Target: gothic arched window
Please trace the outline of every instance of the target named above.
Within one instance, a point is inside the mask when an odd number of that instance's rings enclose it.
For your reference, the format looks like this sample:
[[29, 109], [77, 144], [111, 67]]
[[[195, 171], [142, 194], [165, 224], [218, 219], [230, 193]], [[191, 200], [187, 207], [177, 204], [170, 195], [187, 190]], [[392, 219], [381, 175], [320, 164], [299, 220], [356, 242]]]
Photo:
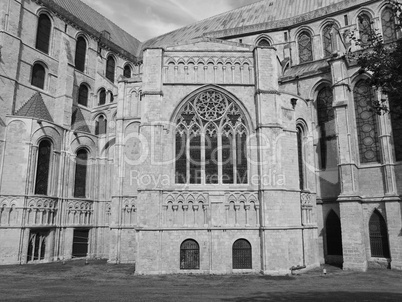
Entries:
[[104, 105], [106, 102], [106, 90], [102, 88], [99, 92], [99, 101], [98, 105]]
[[376, 99], [374, 91], [367, 81], [361, 80], [356, 85], [353, 92], [355, 107], [355, 112], [357, 128], [359, 150], [360, 156], [360, 162], [363, 163], [380, 162], [380, 154], [378, 138], [376, 114], [371, 109], [371, 105]]
[[37, 63], [33, 65], [32, 72], [31, 84], [36, 87], [41, 88], [39, 89], [44, 89], [45, 85], [45, 81], [46, 73], [45, 67], [41, 64], [39, 63]]
[[324, 53], [324, 57], [330, 57], [335, 49], [333, 48], [337, 45], [334, 45], [334, 44], [336, 40], [334, 34], [333, 36], [333, 31], [336, 27], [337, 26], [333, 23], [330, 23], [323, 28], [323, 43]]
[[106, 66], [106, 78], [110, 80], [112, 82], [114, 82], [115, 76], [115, 61], [113, 57], [112, 56], [108, 56]]
[[39, 145], [38, 151], [37, 164], [36, 176], [35, 183], [35, 194], [40, 195], [48, 195], [48, 189], [50, 169], [51, 153], [52, 145], [49, 140], [43, 140]]
[[297, 140], [298, 160], [299, 180], [300, 190], [304, 190], [305, 183], [304, 178], [304, 152], [303, 148], [304, 148], [303, 144], [303, 140], [305, 135], [305, 131], [304, 127], [300, 124], [298, 124], [297, 127]]
[[127, 78], [131, 78], [131, 68], [128, 64], [126, 65], [125, 65], [123, 73], [123, 76]]
[[243, 239], [238, 239], [233, 245], [232, 249], [232, 253], [233, 269], [252, 269], [252, 249], [251, 245], [247, 240]]
[[372, 40], [373, 32], [372, 25], [372, 21], [370, 16], [364, 13], [358, 16], [358, 25], [360, 37], [360, 40], [363, 46], [369, 44], [370, 40], [371, 38]]
[[79, 88], [78, 95], [78, 104], [85, 106], [89, 105], [88, 104], [88, 98], [89, 90], [87, 86], [83, 84], [81, 84]]
[[51, 32], [51, 21], [49, 17], [45, 14], [42, 14], [39, 16], [38, 23], [36, 41], [36, 49], [37, 49], [45, 53], [49, 53], [50, 38]]
[[333, 95], [332, 90], [328, 85], [318, 92], [317, 101], [318, 125], [320, 129], [320, 154], [321, 168], [325, 169], [328, 167], [335, 167], [337, 164], [337, 154], [336, 143], [335, 120], [335, 116], [333, 106]]
[[370, 218], [369, 225], [370, 242], [371, 252], [371, 256], [374, 257], [389, 258], [390, 256], [388, 234], [386, 222], [382, 215], [376, 209]]
[[270, 46], [270, 44], [268, 40], [266, 39], [261, 39], [260, 41], [259, 39], [258, 46], [261, 46], [266, 47]]
[[85, 69], [86, 55], [87, 44], [85, 39], [82, 37], [78, 37], [77, 40], [76, 44], [75, 59], [75, 66], [77, 70], [84, 72]]
[[402, 161], [402, 125], [401, 121], [402, 115], [402, 105], [398, 96], [395, 96], [389, 95], [389, 105], [390, 113], [392, 128], [393, 140], [395, 152], [396, 161]]
[[298, 44], [299, 60], [299, 64], [308, 62], [313, 61], [312, 40], [312, 38], [309, 32], [305, 31], [303, 31], [298, 37]]
[[327, 255], [343, 255], [342, 240], [341, 223], [339, 218], [337, 214], [332, 210], [330, 210], [332, 211], [328, 214], [325, 226], [326, 230]]
[[76, 158], [75, 180], [74, 191], [74, 197], [83, 198], [87, 197], [86, 196], [86, 187], [87, 171], [87, 167], [88, 153], [85, 149], [81, 149], [77, 151]]
[[184, 270], [195, 269], [199, 269], [200, 267], [200, 255], [199, 246], [197, 242], [193, 240], [189, 239], [183, 242], [180, 247], [180, 269]]
[[381, 16], [382, 30], [382, 34], [384, 42], [390, 42], [396, 40], [396, 33], [395, 18], [393, 10], [391, 8], [387, 7], [382, 12]]
[[243, 113], [237, 104], [221, 92], [209, 89], [191, 98], [180, 111], [176, 123], [176, 183], [185, 184], [248, 184], [247, 141], [248, 132], [246, 125], [246, 120]]

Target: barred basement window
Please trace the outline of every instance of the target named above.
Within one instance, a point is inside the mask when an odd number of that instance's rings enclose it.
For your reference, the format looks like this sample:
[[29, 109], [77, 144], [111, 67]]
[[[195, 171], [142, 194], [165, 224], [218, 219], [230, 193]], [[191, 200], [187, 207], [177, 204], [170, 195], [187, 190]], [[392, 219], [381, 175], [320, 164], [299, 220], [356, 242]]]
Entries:
[[382, 12], [381, 16], [382, 30], [382, 34], [384, 42], [390, 42], [396, 40], [397, 37], [396, 34], [395, 18], [394, 13], [391, 8], [385, 8]]
[[49, 174], [50, 168], [51, 153], [51, 149], [52, 143], [48, 140], [43, 140], [39, 145], [38, 152], [37, 167], [35, 183], [35, 194], [40, 195], [47, 195], [48, 193]]
[[45, 14], [41, 14], [39, 17], [38, 22], [37, 34], [36, 39], [36, 49], [37, 49], [47, 54], [49, 53], [50, 38], [51, 32], [51, 21], [49, 17]]
[[402, 117], [402, 105], [398, 96], [394, 96], [390, 95], [389, 98], [390, 115], [391, 119], [393, 139], [394, 148], [396, 161], [402, 161], [402, 125], [401, 121]]
[[358, 136], [358, 141], [360, 156], [360, 162], [365, 163], [380, 162], [380, 154], [377, 127], [377, 121], [375, 113], [371, 109], [370, 105], [375, 101], [375, 95], [373, 90], [366, 80], [360, 80], [355, 87], [353, 93], [355, 104], [355, 111]]
[[372, 27], [372, 21], [370, 16], [366, 14], [360, 14], [358, 17], [358, 25], [360, 37], [360, 40], [363, 46], [369, 44], [370, 40], [372, 37], [374, 33]]
[[76, 44], [75, 61], [75, 66], [77, 70], [84, 72], [85, 68], [86, 54], [87, 45], [86, 40], [82, 37], [78, 37], [77, 40]]
[[308, 62], [313, 61], [312, 42], [312, 38], [309, 32], [305, 31], [303, 31], [298, 37], [298, 42], [299, 60], [299, 64]]
[[328, 167], [333, 167], [337, 165], [337, 156], [335, 128], [335, 115], [333, 107], [333, 95], [332, 90], [328, 85], [319, 91], [317, 98], [317, 102], [318, 124], [320, 131], [320, 153], [321, 167], [324, 171]]
[[130, 78], [131, 78], [131, 67], [129, 65], [125, 65], [123, 75], [125, 76], [123, 77]]
[[200, 257], [199, 246], [197, 242], [193, 240], [189, 239], [188, 239], [181, 244], [180, 251], [180, 269], [183, 270], [199, 269], [200, 267]]
[[182, 108], [177, 119], [176, 136], [176, 183], [185, 184], [248, 184], [247, 141], [248, 132], [244, 115], [240, 108], [230, 99], [221, 92], [210, 89], [199, 94], [191, 99]]
[[336, 25], [333, 23], [329, 23], [331, 24], [326, 25], [323, 30], [323, 41], [324, 53], [324, 57], [330, 57], [332, 54], [334, 50], [335, 42], [336, 40], [334, 35], [333, 37], [333, 32], [335, 28], [336, 30]]
[[41, 64], [37, 63], [33, 66], [32, 70], [32, 74], [31, 83], [32, 85], [41, 89], [44, 89], [45, 85], [45, 78], [46, 74], [45, 67]]
[[385, 220], [381, 214], [376, 209], [370, 219], [369, 224], [370, 242], [371, 252], [371, 256], [374, 257], [386, 258], [390, 258], [388, 235], [387, 226]]
[[86, 196], [86, 189], [87, 167], [88, 153], [85, 149], [81, 149], [77, 151], [76, 158], [75, 178], [74, 193], [74, 197], [81, 198], [85, 198]]
[[78, 97], [78, 104], [85, 106], [89, 105], [88, 104], [88, 97], [89, 91], [87, 86], [83, 84], [81, 84], [79, 88]]
[[337, 214], [336, 214], [332, 209], [327, 218], [325, 227], [326, 229], [327, 254], [328, 255], [343, 255], [342, 241], [341, 224], [340, 220]]
[[111, 56], [110, 55], [107, 59], [106, 68], [106, 78], [110, 80], [112, 82], [114, 82], [115, 76], [115, 61], [113, 57]]
[[247, 240], [243, 239], [238, 239], [233, 245], [232, 249], [233, 265], [233, 269], [252, 269], [252, 250], [251, 245]]

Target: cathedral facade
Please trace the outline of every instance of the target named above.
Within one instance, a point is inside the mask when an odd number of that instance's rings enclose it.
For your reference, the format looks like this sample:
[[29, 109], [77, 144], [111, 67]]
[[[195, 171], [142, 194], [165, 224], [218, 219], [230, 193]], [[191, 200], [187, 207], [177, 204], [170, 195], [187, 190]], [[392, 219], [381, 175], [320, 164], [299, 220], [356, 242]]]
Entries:
[[370, 103], [387, 97], [373, 90], [350, 54], [360, 50], [349, 36], [355, 32], [364, 43], [372, 30], [379, 30], [387, 43], [400, 37], [386, 1], [360, 0], [264, 0], [193, 24], [142, 43], [78, 0], [1, 0], [0, 5], [0, 264], [21, 264], [69, 260], [77, 258], [106, 258], [111, 263], [135, 263], [136, 274], [261, 272], [267, 274], [286, 274], [294, 270], [314, 268], [323, 263], [341, 264], [343, 268], [364, 271], [371, 265], [402, 269], [402, 124], [392, 110], [401, 100], [387, 100], [392, 112], [378, 116], [370, 110]]

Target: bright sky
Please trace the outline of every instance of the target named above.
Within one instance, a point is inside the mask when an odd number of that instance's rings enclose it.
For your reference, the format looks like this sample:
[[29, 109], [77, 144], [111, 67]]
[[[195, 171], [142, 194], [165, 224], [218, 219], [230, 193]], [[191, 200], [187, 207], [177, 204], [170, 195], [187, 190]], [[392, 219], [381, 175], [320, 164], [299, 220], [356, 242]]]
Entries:
[[141, 41], [145, 41], [149, 39], [163, 34], [192, 23], [245, 5], [260, 1], [258, 0], [81, 0], [96, 10]]

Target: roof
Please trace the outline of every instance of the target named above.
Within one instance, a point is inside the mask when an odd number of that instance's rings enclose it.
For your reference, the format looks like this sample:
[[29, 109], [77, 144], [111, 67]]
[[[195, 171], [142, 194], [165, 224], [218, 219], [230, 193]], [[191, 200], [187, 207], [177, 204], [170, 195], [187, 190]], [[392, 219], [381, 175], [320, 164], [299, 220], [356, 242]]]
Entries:
[[261, 31], [261, 32], [296, 25], [312, 19], [322, 17], [332, 13], [337, 13], [341, 10], [372, 1], [366, 0], [263, 0], [198, 22], [166, 34], [149, 40], [143, 44], [143, 49], [151, 47], [163, 47], [194, 39], [206, 35], [209, 37], [221, 38], [223, 37], [244, 35]]
[[78, 0], [40, 0], [41, 3], [53, 10], [65, 18], [81, 27], [83, 27], [91, 34], [93, 34], [99, 37], [102, 32], [106, 31], [110, 33], [110, 41], [132, 55], [136, 56], [140, 50], [141, 42], [101, 14], [96, 11], [86, 4]]
[[324, 60], [320, 60], [307, 63], [300, 64], [287, 69], [286, 70], [281, 78], [281, 80], [285, 80], [292, 79], [297, 77], [313, 75], [320, 73], [327, 72], [331, 71], [330, 70], [330, 66], [325, 58]]
[[39, 120], [43, 120], [53, 122], [53, 120], [46, 106], [40, 93], [36, 92], [15, 114], [17, 116], [34, 118]]
[[77, 108], [73, 109], [72, 118], [72, 129], [75, 130], [84, 132], [91, 133], [91, 132], [87, 124], [84, 116], [80, 108], [79, 107], [75, 107]]

